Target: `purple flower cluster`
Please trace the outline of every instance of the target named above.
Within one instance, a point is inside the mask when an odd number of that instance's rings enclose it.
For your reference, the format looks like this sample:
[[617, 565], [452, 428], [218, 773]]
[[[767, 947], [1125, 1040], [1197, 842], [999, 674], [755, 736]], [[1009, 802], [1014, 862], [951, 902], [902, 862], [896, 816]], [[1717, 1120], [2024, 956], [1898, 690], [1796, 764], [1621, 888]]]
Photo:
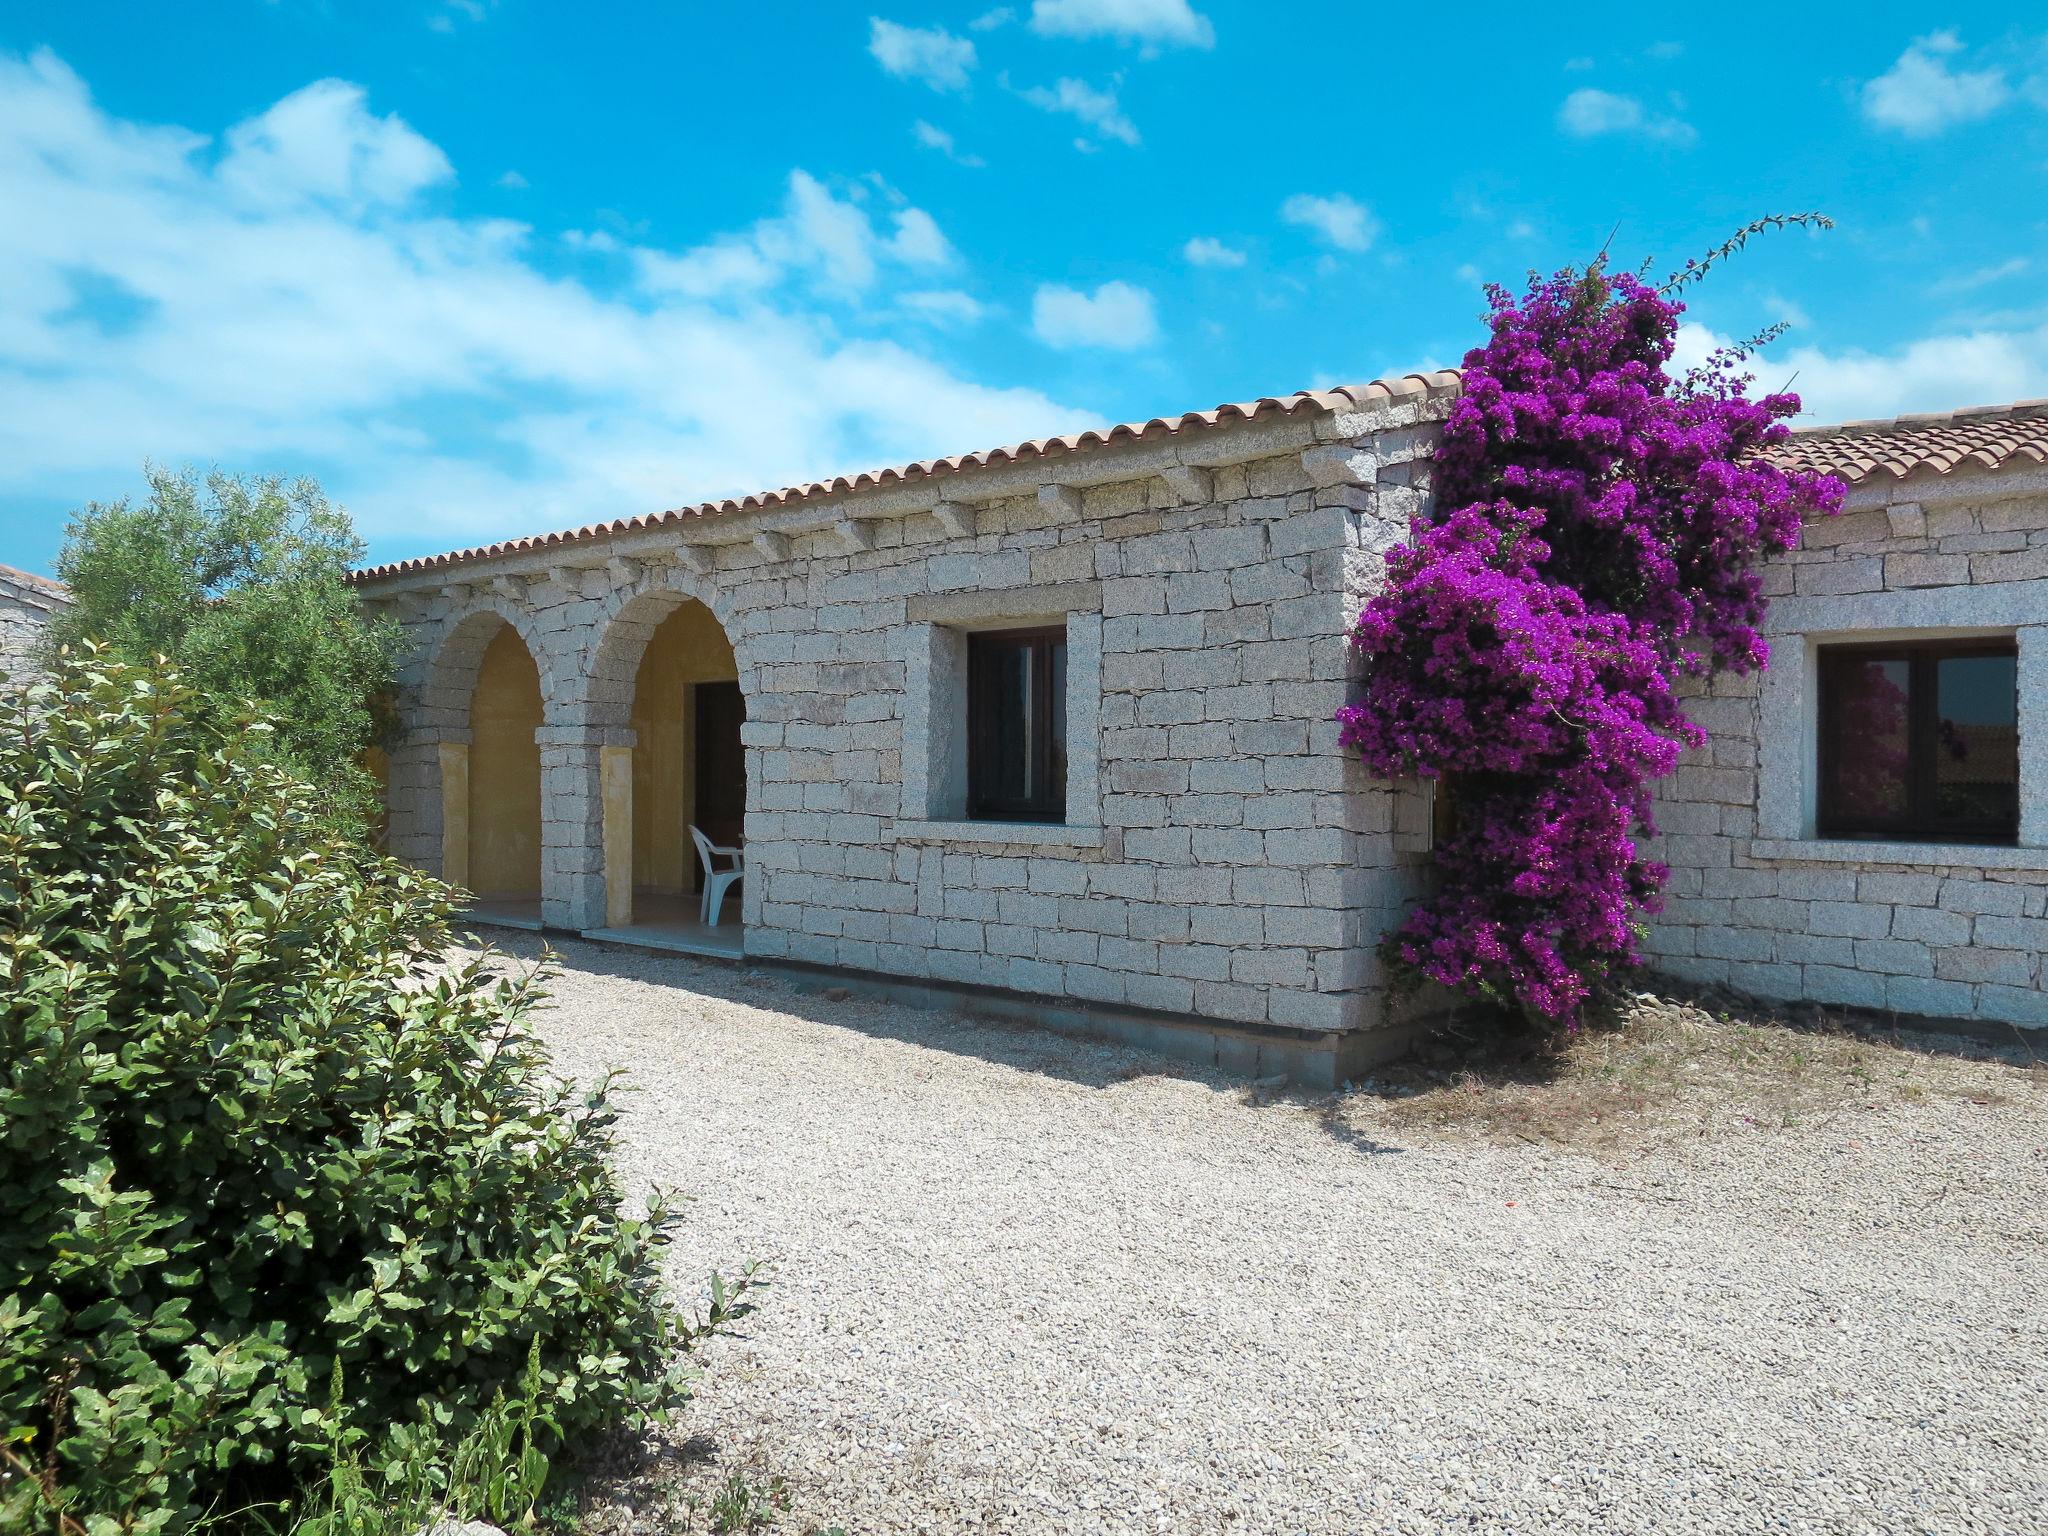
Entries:
[[1397, 965], [1467, 993], [1508, 1002], [1551, 1021], [1571, 1023], [1599, 977], [1637, 961], [1641, 913], [1654, 910], [1668, 870], [1638, 856], [1636, 833], [1653, 833], [1648, 785], [1704, 739], [1675, 692], [1681, 675], [1766, 665], [1759, 558], [1794, 545], [1804, 516], [1839, 510], [1840, 482], [1776, 467], [1757, 453], [1785, 437], [1795, 395], [1747, 399], [1736, 359], [1723, 356], [1675, 381], [1666, 371], [1682, 306], [1630, 276], [1594, 269], [1533, 280], [1521, 299], [1491, 288], [1490, 340], [1464, 359], [1464, 391], [1445, 426], [1435, 465], [1435, 514], [1389, 562], [1389, 583], [1361, 615], [1353, 640], [1366, 662], [1360, 701], [1340, 711], [1341, 739], [1382, 776], [1451, 777], [1455, 826], [1437, 850], [1438, 887], [1388, 943]]

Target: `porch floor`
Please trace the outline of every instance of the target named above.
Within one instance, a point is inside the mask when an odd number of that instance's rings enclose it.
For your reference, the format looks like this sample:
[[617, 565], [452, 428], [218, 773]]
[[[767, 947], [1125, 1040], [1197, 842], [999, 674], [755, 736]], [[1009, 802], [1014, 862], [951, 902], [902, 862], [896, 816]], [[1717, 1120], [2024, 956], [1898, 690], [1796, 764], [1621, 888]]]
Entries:
[[743, 926], [738, 918], [739, 891], [728, 891], [717, 926], [707, 926], [699, 920], [699, 898], [696, 894], [670, 895], [634, 893], [634, 922], [624, 927], [584, 930], [584, 937], [599, 941], [722, 959], [743, 958]]
[[541, 903], [538, 897], [530, 899], [481, 901], [473, 902], [457, 914], [457, 920], [536, 932], [542, 929]]

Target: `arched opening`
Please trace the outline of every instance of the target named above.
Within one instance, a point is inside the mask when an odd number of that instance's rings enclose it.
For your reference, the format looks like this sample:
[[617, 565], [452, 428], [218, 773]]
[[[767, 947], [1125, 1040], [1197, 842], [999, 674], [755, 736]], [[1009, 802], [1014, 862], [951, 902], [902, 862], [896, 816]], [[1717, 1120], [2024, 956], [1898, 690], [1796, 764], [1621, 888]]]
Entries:
[[[600, 648], [595, 671], [599, 677], [630, 678], [626, 720], [633, 733], [629, 781], [630, 836], [623, 825], [607, 835], [607, 888], [611, 927], [682, 948], [732, 954], [741, 952], [740, 884], [722, 882], [707, 913], [705, 864], [692, 829], [717, 848], [740, 848], [746, 807], [745, 758], [739, 730], [746, 717], [734, 651], [716, 617], [705, 604], [671, 590], [644, 593], [622, 610]], [[714, 854], [711, 872], [724, 874], [741, 861]], [[608, 802], [606, 817], [626, 821], [625, 808]]]
[[479, 907], [495, 917], [537, 923], [540, 915], [542, 857], [541, 762], [536, 733], [544, 721], [538, 666], [517, 631], [502, 620], [483, 649], [469, 703], [470, 740], [467, 756], [467, 884]]

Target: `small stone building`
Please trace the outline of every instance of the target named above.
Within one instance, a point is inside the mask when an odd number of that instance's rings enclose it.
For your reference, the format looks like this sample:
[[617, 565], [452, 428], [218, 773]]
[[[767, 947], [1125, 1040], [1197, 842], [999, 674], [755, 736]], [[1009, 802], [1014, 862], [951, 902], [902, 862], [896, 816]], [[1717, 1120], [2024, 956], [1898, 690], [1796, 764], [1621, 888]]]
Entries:
[[71, 603], [68, 590], [62, 583], [6, 565], [0, 565], [0, 685], [20, 686], [37, 678], [42, 672], [41, 649], [45, 631], [53, 616]]
[[[1357, 679], [1347, 634], [1428, 494], [1430, 455], [1458, 376], [1435, 373], [1221, 407], [388, 565], [359, 574], [366, 596], [415, 637], [388, 763], [391, 849], [472, 889], [486, 918], [871, 978], [1017, 1015], [1113, 1033], [1246, 1071], [1333, 1082], [1400, 1048], [1433, 1001], [1391, 993], [1376, 948], [1429, 878], [1430, 798], [1422, 785], [1374, 780], [1338, 746], [1332, 716]], [[1666, 787], [1659, 847], [1675, 875], [1651, 948], [1671, 972], [1760, 992], [2013, 1023], [2042, 1019], [2041, 937], [2048, 932], [2048, 569], [2048, 407], [2024, 407], [1804, 433], [1788, 454], [1851, 480], [1850, 511], [1770, 570], [1780, 663], [1764, 683], [1720, 683], [1697, 704], [1715, 739]], [[1821, 785], [1816, 731], [1882, 716], [1897, 763]], [[693, 828], [745, 854], [737, 921], [701, 922]], [[1998, 713], [2001, 676], [2029, 701]]]

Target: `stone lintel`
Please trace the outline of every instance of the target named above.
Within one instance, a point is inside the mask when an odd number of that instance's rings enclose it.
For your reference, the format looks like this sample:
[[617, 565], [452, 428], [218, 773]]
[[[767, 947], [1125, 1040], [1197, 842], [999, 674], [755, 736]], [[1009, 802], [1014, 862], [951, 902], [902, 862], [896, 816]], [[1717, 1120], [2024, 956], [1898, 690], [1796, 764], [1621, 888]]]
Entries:
[[1101, 611], [1101, 583], [1092, 580], [1021, 588], [910, 596], [907, 603], [908, 622], [961, 626], [1058, 622], [1075, 613]]

